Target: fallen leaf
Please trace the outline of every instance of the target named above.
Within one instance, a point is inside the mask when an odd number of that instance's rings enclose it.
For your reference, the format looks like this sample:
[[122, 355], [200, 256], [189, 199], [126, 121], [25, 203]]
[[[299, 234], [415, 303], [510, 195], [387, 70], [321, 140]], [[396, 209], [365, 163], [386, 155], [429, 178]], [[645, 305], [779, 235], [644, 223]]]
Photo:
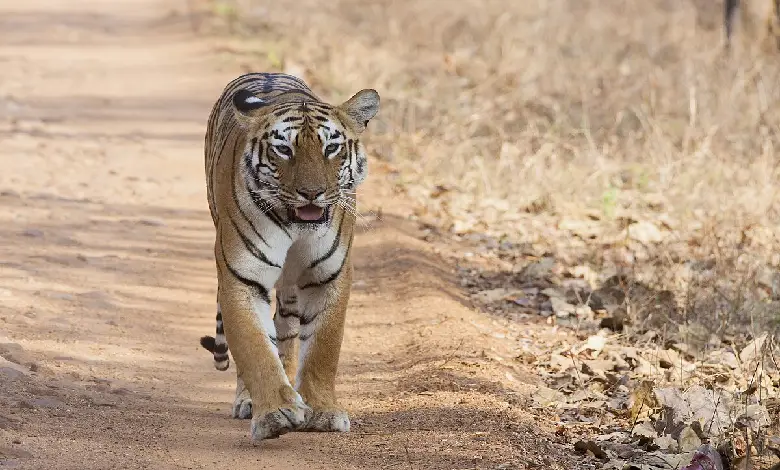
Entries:
[[659, 406], [658, 401], [654, 393], [654, 386], [653, 382], [644, 379], [631, 393], [629, 401], [630, 418], [635, 421], [643, 414], [650, 412]]
[[532, 398], [535, 405], [541, 407], [546, 407], [559, 404], [565, 400], [564, 396], [561, 392], [543, 386], [540, 387], [533, 393]]
[[667, 369], [675, 367], [680, 367], [681, 361], [680, 354], [676, 351], [671, 349], [667, 349], [658, 353], [657, 357], [661, 368]]
[[584, 346], [581, 351], [591, 351], [591, 357], [595, 358], [603, 351], [606, 346], [607, 342], [607, 337], [600, 335], [591, 335], [587, 340]]
[[583, 372], [590, 375], [595, 375], [602, 378], [606, 377], [606, 372], [612, 371], [615, 367], [615, 362], [608, 360], [583, 360]]
[[561, 318], [565, 318], [575, 314], [576, 310], [575, 306], [558, 297], [551, 297], [550, 300], [552, 307], [553, 311], [557, 317]]
[[713, 435], [717, 435], [726, 430], [730, 425], [730, 399], [726, 395], [716, 391], [706, 389], [699, 385], [694, 385], [683, 392], [676, 388], [672, 387], [654, 389], [654, 393], [660, 404], [672, 413], [670, 424], [689, 424], [698, 421], [702, 428]]
[[657, 433], [650, 422], [644, 421], [640, 423], [633, 427], [632, 435], [642, 437], [650, 440], [654, 440], [658, 437]]
[[724, 470], [722, 460], [719, 453], [708, 445], [703, 445], [696, 451], [689, 464], [680, 470]]
[[659, 449], [670, 452], [675, 452], [678, 447], [678, 443], [672, 437], [667, 435], [663, 435], [656, 438], [653, 442]]
[[745, 412], [738, 417], [735, 424], [739, 428], [748, 428], [757, 433], [762, 428], [768, 427], [770, 423], [770, 415], [766, 408], [760, 404], [751, 404], [746, 407]]
[[688, 452], [693, 451], [699, 448], [702, 444], [701, 440], [693, 428], [687, 425], [680, 433], [677, 441], [679, 445], [679, 449], [684, 452]]
[[599, 444], [593, 441], [589, 440], [588, 441], [580, 440], [575, 443], [574, 446], [575, 451], [584, 454], [590, 453], [595, 457], [599, 459], [604, 459], [608, 458], [606, 453]]
[[765, 333], [755, 339], [746, 346], [740, 353], [739, 357], [743, 364], [749, 364], [755, 360], [762, 355], [762, 351], [766, 342], [769, 333]]
[[535, 280], [536, 279], [542, 279], [548, 276], [552, 271], [555, 266], [555, 259], [551, 257], [544, 257], [538, 261], [530, 263], [521, 269], [519, 274], [523, 278]]
[[656, 225], [651, 222], [645, 221], [641, 221], [628, 226], [629, 238], [630, 238], [644, 244], [658, 243], [664, 240], [664, 236], [660, 229]]

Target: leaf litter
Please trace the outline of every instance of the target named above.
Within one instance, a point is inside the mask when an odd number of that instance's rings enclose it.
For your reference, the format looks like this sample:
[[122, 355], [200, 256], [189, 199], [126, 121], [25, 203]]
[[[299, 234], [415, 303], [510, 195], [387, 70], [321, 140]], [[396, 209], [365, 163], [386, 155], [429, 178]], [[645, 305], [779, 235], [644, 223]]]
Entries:
[[[769, 443], [778, 424], [780, 372], [774, 359], [775, 339], [766, 332], [750, 338], [749, 334], [719, 334], [690, 314], [685, 288], [690, 289], [691, 279], [714, 278], [712, 263], [679, 262], [674, 275], [687, 280], [665, 288], [638, 279], [642, 277], [624, 269], [598, 269], [562, 251], [553, 256], [548, 247], [514, 243], [464, 229], [464, 225], [449, 227], [454, 239], [474, 248], [458, 261], [461, 284], [470, 294], [473, 303], [492, 313], [523, 322], [535, 322], [575, 332], [576, 342], [563, 341], [534, 356], [531, 363], [545, 383], [532, 395], [531, 406], [556, 413], [560, 434], [570, 437], [574, 451], [597, 464], [597, 468], [646, 470], [665, 469], [708, 470], [780, 468], [780, 450], [772, 451]], [[635, 247], [666, 243], [670, 239], [669, 224], [634, 220], [627, 222], [627, 238], [620, 243], [637, 244], [625, 253], [642, 252]], [[593, 220], [559, 222], [558, 228], [588, 241], [602, 234]], [[426, 240], [447, 236], [432, 225], [424, 225]], [[765, 275], [755, 284], [765, 291], [772, 291], [773, 276]], [[775, 307], [773, 298], [758, 294], [758, 300]]]

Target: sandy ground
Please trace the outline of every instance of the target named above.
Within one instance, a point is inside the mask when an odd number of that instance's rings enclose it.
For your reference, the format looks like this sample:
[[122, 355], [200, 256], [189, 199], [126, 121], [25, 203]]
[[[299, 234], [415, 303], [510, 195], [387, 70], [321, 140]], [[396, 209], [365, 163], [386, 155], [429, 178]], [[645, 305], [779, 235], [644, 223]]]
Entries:
[[[365, 226], [356, 240], [356, 275], [340, 370], [339, 393], [353, 416], [353, 431], [346, 434], [294, 434], [254, 447], [247, 437], [249, 422], [229, 418], [235, 368], [224, 374], [213, 369], [210, 355], [197, 344], [200, 335], [212, 333], [216, 281], [212, 255], [213, 231], [204, 195], [202, 141], [209, 108], [224, 85], [241, 71], [213, 58], [218, 45], [192, 33], [186, 2], [173, 0], [69, 1], [31, 0], [0, 3], [0, 418], [0, 468], [63, 469], [275, 468], [308, 470], [346, 468], [459, 469], [581, 468], [554, 434], [550, 417], [528, 411], [536, 380], [516, 357], [529, 348], [525, 327], [503, 323], [474, 311], [460, 292], [451, 268], [419, 237], [417, 226], [406, 220], [403, 200], [392, 203], [382, 166], [375, 162], [362, 196], [363, 208], [382, 208], [382, 217]], [[372, 84], [354, 84], [355, 91]]]

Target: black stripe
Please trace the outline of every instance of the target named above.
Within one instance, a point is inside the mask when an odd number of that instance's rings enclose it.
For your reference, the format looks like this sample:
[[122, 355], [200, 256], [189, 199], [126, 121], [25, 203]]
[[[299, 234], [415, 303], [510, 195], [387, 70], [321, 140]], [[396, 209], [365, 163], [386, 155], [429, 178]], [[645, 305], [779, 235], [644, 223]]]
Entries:
[[319, 287], [323, 285], [327, 284], [335, 280], [341, 273], [345, 265], [351, 248], [352, 240], [350, 240], [340, 266], [334, 273], [324, 280], [319, 282], [313, 282], [300, 287], [301, 290], [314, 287]]
[[[247, 163], [249, 168], [252, 168], [252, 163], [255, 153], [255, 146], [259, 145], [258, 144], [258, 140], [255, 136], [251, 141], [250, 151], [248, 157], [249, 157]], [[259, 148], [258, 150], [258, 161], [260, 161]]]
[[299, 312], [296, 310], [281, 309], [277, 309], [277, 313], [279, 317], [284, 318], [295, 317], [299, 317]]
[[278, 109], [273, 113], [275, 117], [280, 117], [284, 115], [289, 112], [292, 108], [292, 106], [285, 106]]
[[342, 231], [345, 217], [345, 213], [342, 212], [341, 221], [340, 219], [338, 230], [334, 238], [333, 244], [325, 254], [311, 263], [309, 266], [309, 269], [315, 268], [318, 265], [330, 258], [337, 250], [340, 244]]
[[[229, 127], [222, 133], [224, 136], [219, 150], [216, 154], [213, 159], [212, 172], [214, 167], [218, 165], [225, 148], [229, 140], [229, 138], [232, 134], [238, 123], [230, 123]], [[235, 154], [239, 139], [236, 136], [235, 141], [233, 154]]]
[[242, 216], [251, 228], [253, 232], [262, 242], [268, 246], [270, 246], [252, 222], [243, 209], [241, 205], [236, 192], [235, 179], [235, 174], [231, 175], [232, 197], [234, 203]]
[[273, 223], [286, 234], [288, 238], [292, 238], [288, 230], [284, 227], [283, 223], [279, 217], [273, 209], [263, 214]]
[[219, 240], [223, 262], [232, 275], [241, 283], [250, 288], [256, 290], [256, 294], [265, 302], [270, 304], [270, 300], [268, 290], [263, 285], [256, 281], [248, 279], [240, 275], [230, 264], [225, 255], [222, 237], [220, 234]]
[[275, 344], [279, 342], [283, 342], [291, 340], [297, 338], [299, 334], [296, 332], [292, 333], [288, 333], [286, 336], [277, 337], [269, 335], [269, 339], [271, 339]]
[[229, 357], [228, 354], [219, 354], [215, 353], [214, 356], [214, 360], [218, 362], [221, 362], [226, 360], [230, 358]]
[[318, 316], [321, 312], [317, 312], [316, 314], [311, 317], [304, 317], [302, 316], [300, 320], [300, 324], [301, 326], [305, 326], [313, 322]]
[[219, 335], [224, 335], [224, 330], [223, 325], [221, 322], [217, 324], [216, 329], [216, 334]]
[[237, 234], [238, 234], [247, 250], [257, 259], [263, 263], [272, 267], [281, 268], [278, 264], [274, 263], [268, 259], [264, 253], [258, 248], [245, 236], [236, 223], [230, 215], [228, 215], [228, 219], [229, 219]]
[[215, 356], [218, 354], [226, 354], [228, 351], [228, 345], [225, 343], [215, 344], [215, 348], [213, 352], [214, 352]]
[[300, 335], [299, 337], [301, 341], [305, 341], [309, 339], [314, 333], [313, 331], [311, 334], [305, 335]]

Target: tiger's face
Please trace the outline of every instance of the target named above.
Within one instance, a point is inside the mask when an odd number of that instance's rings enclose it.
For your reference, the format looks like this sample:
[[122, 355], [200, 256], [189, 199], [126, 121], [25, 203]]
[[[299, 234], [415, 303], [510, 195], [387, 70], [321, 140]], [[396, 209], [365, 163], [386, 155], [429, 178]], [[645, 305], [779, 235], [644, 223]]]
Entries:
[[317, 101], [306, 101], [293, 92], [275, 97], [271, 103], [247, 90], [240, 90], [234, 96], [233, 102], [239, 122], [247, 131], [247, 142], [243, 152], [242, 172], [254, 201], [262, 211], [277, 209], [286, 210], [289, 220], [296, 223], [316, 224], [329, 222], [334, 205], [341, 205], [347, 209], [353, 206], [354, 191], [367, 175], [367, 161], [359, 136], [379, 110], [379, 95], [373, 90], [362, 90], [340, 106], [333, 106]]

